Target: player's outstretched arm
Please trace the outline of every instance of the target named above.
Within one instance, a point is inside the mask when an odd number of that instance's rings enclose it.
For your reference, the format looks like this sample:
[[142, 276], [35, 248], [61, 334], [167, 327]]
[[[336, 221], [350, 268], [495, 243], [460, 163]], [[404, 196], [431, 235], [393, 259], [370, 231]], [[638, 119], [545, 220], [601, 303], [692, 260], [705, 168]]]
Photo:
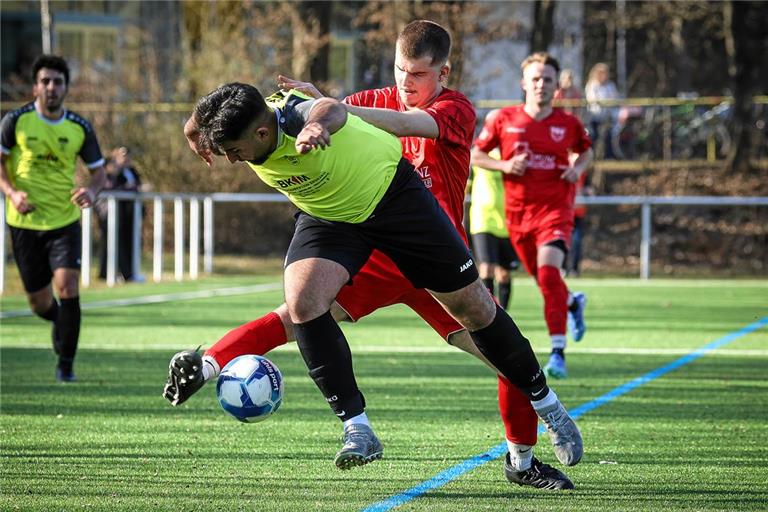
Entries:
[[295, 147], [300, 154], [304, 154], [316, 148], [324, 149], [330, 145], [331, 139], [331, 135], [343, 127], [346, 122], [347, 116], [347, 112], [344, 106], [337, 100], [330, 98], [322, 98], [316, 100], [309, 111], [303, 128], [296, 138]]
[[283, 74], [278, 75], [277, 84], [280, 89], [287, 91], [293, 89], [313, 98], [321, 98], [325, 96], [310, 82], [305, 82], [288, 77]]
[[400, 137], [419, 137], [435, 139], [440, 135], [437, 123], [431, 115], [421, 110], [412, 110], [404, 112], [400, 112], [388, 109], [363, 107], [350, 105], [345, 105], [348, 112], [381, 129]]

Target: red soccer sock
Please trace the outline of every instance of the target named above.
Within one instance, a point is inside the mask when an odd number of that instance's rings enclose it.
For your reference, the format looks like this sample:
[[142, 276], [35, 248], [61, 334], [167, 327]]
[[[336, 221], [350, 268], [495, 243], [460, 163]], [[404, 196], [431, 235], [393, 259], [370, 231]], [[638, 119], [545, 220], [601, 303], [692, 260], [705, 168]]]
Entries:
[[262, 317], [240, 326], [230, 331], [215, 344], [206, 351], [204, 355], [213, 357], [221, 368], [237, 356], [249, 354], [263, 355], [275, 348], [287, 343], [285, 330], [279, 315], [274, 311]]
[[502, 376], [498, 376], [498, 400], [501, 417], [505, 427], [506, 439], [516, 444], [534, 446], [537, 441], [537, 432], [538, 418], [527, 396]]
[[568, 291], [559, 269], [550, 265], [545, 265], [538, 268], [538, 284], [544, 299], [544, 313], [545, 319], [548, 329], [550, 335], [565, 335], [566, 331]]

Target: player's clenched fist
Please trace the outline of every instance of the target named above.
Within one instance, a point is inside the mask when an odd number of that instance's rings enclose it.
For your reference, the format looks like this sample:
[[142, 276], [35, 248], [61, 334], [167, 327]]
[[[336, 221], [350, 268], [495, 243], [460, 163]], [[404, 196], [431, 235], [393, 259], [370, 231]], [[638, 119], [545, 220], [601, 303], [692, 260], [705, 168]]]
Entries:
[[511, 174], [521, 176], [525, 173], [528, 165], [528, 158], [526, 153], [522, 153], [512, 157], [511, 159], [505, 161], [503, 172], [506, 174]]
[[317, 122], [308, 122], [297, 136], [295, 144], [296, 150], [301, 154], [305, 154], [317, 147], [324, 149], [330, 145], [330, 133], [326, 127]]

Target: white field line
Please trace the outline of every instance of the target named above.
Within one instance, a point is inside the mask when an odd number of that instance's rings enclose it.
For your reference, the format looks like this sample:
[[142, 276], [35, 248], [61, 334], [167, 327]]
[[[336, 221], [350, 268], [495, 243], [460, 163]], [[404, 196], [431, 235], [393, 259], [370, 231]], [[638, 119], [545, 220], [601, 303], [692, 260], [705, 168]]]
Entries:
[[[357, 346], [353, 344], [350, 349], [356, 354], [379, 354], [383, 353], [402, 354], [426, 354], [459, 353], [458, 349], [446, 345], [431, 347], [416, 347], [375, 345]], [[617, 347], [603, 347], [605, 348], [579, 349], [567, 349], [568, 354], [629, 355], [684, 355], [690, 353], [691, 348], [669, 349], [644, 349]], [[758, 357], [768, 357], [768, 350], [750, 349], [714, 349], [707, 353], [712, 356], [735, 357], [753, 356]], [[133, 349], [146, 350], [180, 350], [184, 348], [177, 343], [144, 343], [138, 342]], [[81, 342], [80, 348], [87, 350], [117, 350], [116, 343], [95, 343]], [[17, 342], [1, 343], [2, 348], [14, 348], [37, 349], [50, 351], [48, 344], [37, 345], [31, 346], [27, 344]], [[295, 342], [273, 349], [273, 352], [298, 352]], [[541, 354], [548, 354], [551, 350], [542, 348], [534, 350]], [[203, 343], [203, 349], [207, 348], [210, 344]], [[199, 345], [196, 341], [195, 346]]]
[[[142, 296], [138, 297], [90, 302], [86, 302], [81, 305], [81, 309], [88, 310], [137, 305], [144, 305], [183, 300], [239, 295], [279, 290], [283, 287], [282, 282], [254, 285], [175, 293]], [[28, 310], [13, 310], [15, 311], [0, 312], [0, 319], [33, 316], [32, 312]]]

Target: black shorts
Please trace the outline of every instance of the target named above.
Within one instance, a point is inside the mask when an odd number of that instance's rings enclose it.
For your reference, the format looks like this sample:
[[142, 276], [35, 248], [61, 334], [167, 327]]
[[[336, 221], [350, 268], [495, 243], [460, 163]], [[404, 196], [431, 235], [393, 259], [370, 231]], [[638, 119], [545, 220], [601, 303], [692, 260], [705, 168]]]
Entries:
[[51, 230], [36, 230], [20, 228], [9, 226], [11, 235], [14, 257], [25, 289], [29, 294], [41, 290], [50, 284], [55, 268], [65, 268], [80, 269], [82, 244], [81, 243], [82, 232], [80, 222], [77, 221], [69, 225]]
[[298, 213], [294, 235], [287, 252], [285, 266], [305, 258], [321, 258], [334, 261], [345, 267], [352, 279], [376, 248], [391, 258], [405, 277], [416, 287], [443, 293], [459, 290], [475, 281], [479, 276], [468, 248], [432, 194], [426, 189], [408, 161], [403, 158], [387, 191], [369, 218], [358, 224], [322, 220], [303, 212]]
[[519, 268], [519, 259], [508, 237], [498, 237], [489, 233], [476, 233], [471, 235], [472, 241], [473, 253], [479, 263], [487, 263], [496, 265], [509, 270], [515, 270]]

